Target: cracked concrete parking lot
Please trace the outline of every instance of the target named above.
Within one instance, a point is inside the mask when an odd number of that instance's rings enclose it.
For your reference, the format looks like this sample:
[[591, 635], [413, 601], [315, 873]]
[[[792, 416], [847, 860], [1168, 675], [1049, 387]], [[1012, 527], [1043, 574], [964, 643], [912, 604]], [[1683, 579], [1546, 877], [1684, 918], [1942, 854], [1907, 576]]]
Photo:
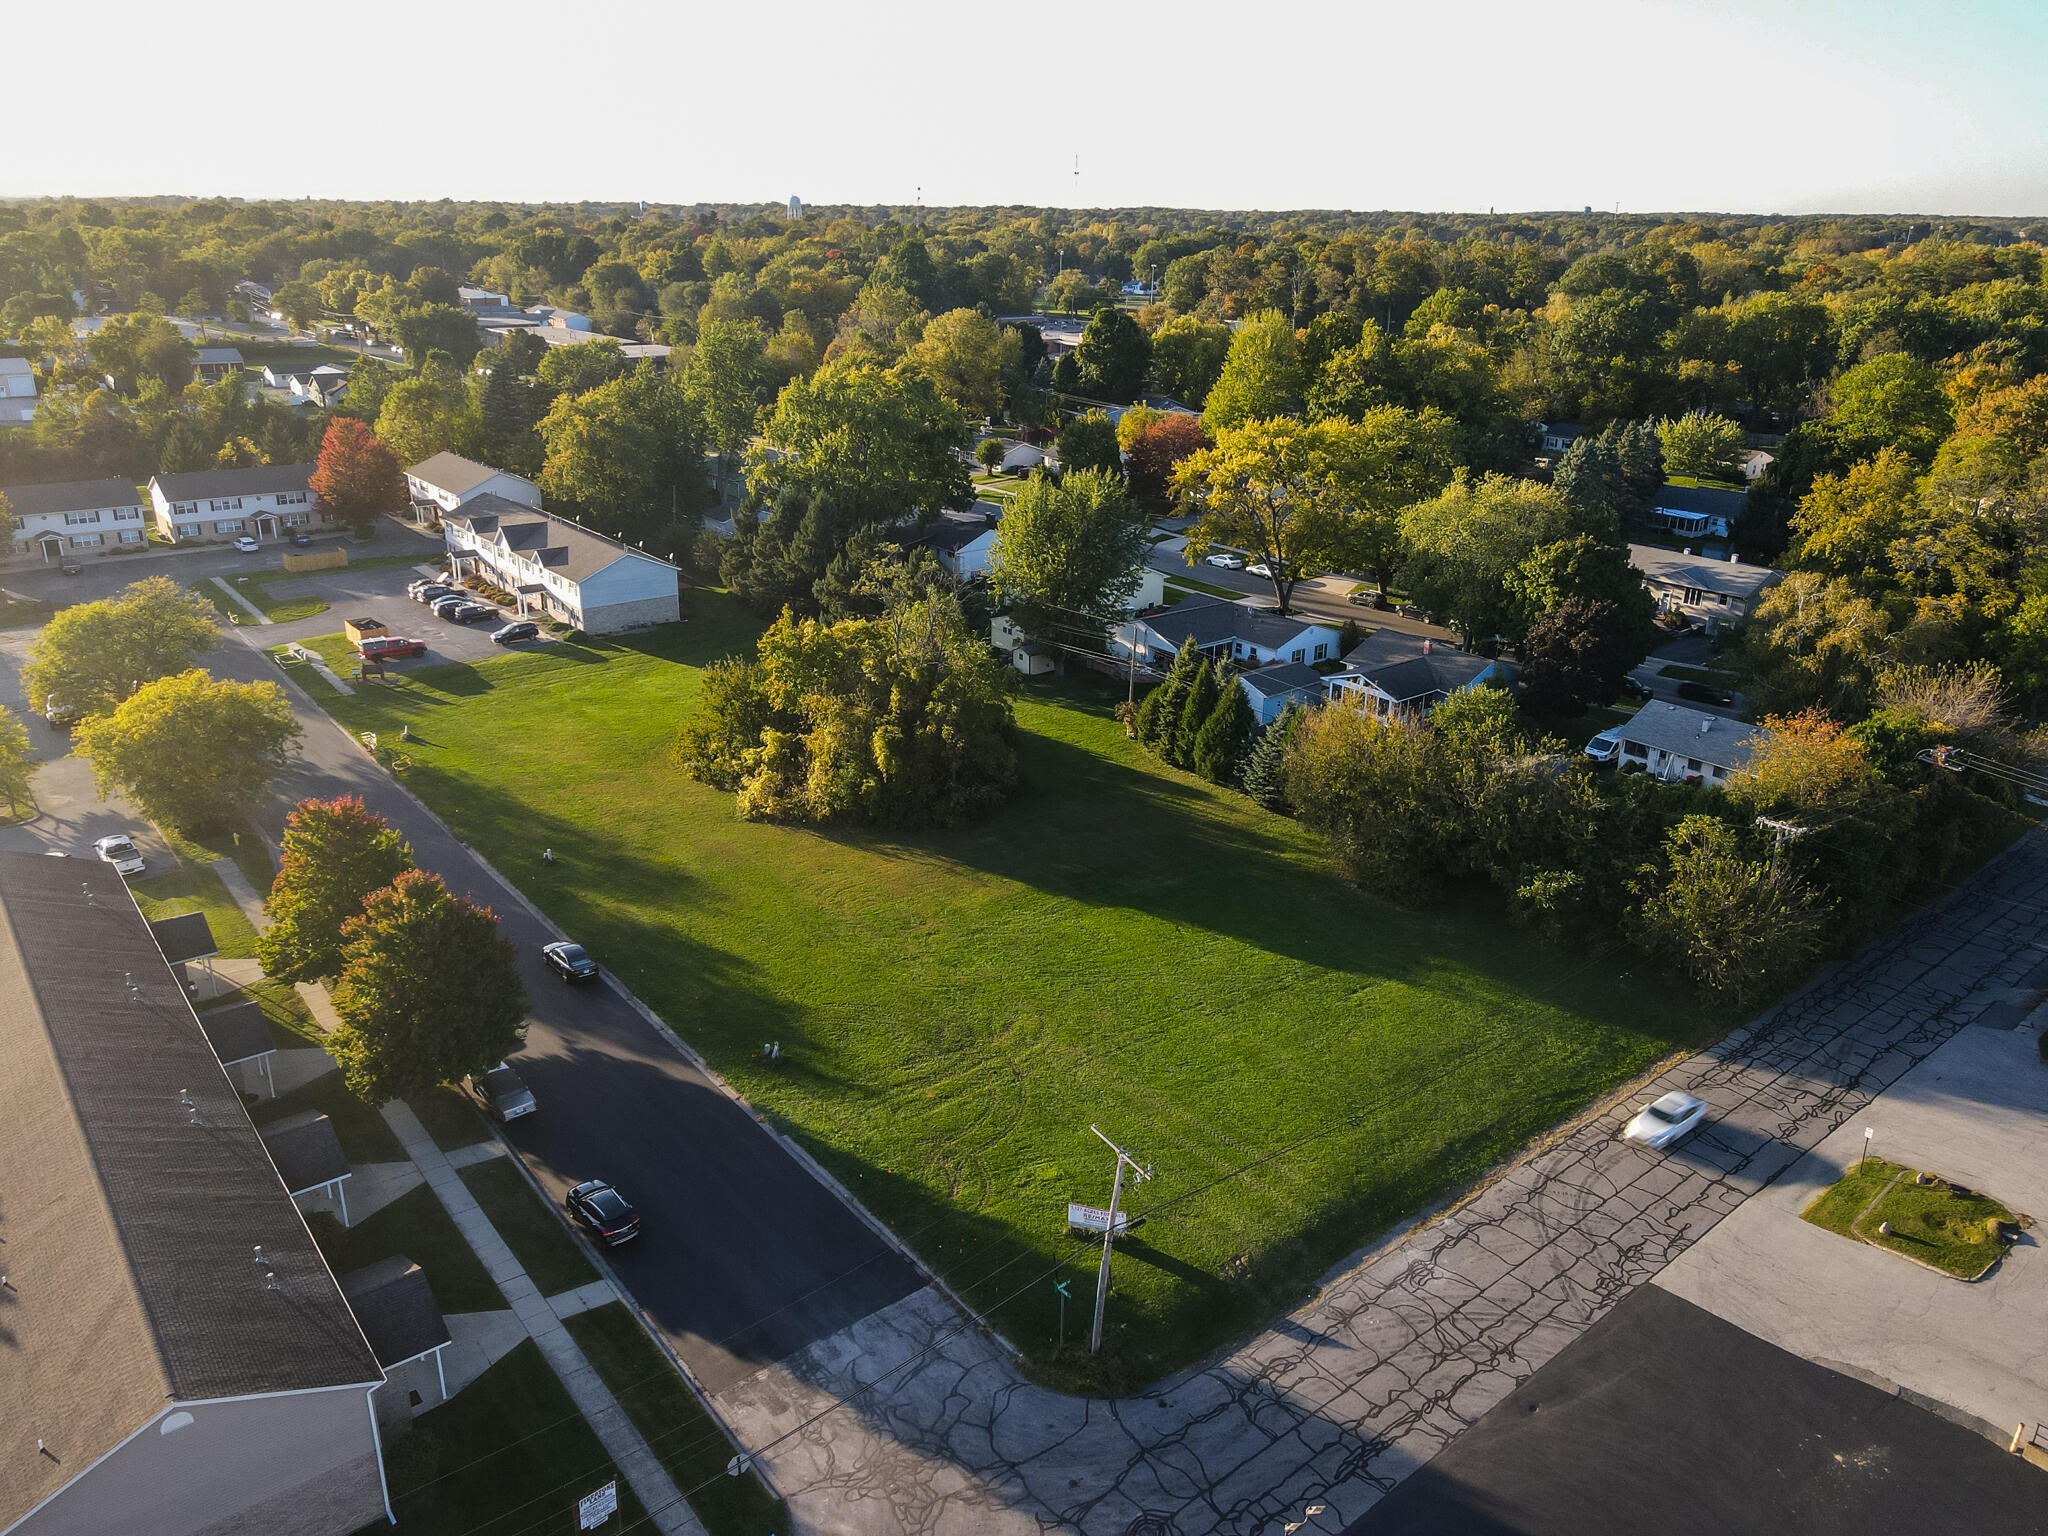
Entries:
[[[832, 1533], [1051, 1531], [1160, 1536], [1346, 1529], [1643, 1283], [1966, 1024], [2048, 977], [2048, 842], [2032, 833], [1965, 885], [1717, 1046], [1679, 1062], [1636, 1097], [1583, 1120], [1449, 1213], [1330, 1282], [1312, 1302], [1230, 1355], [1123, 1401], [1080, 1401], [1022, 1382], [998, 1346], [927, 1288], [718, 1393], [716, 1404], [788, 1500], [801, 1530]], [[1651, 1153], [1616, 1137], [1636, 1102], [1681, 1087], [1708, 1100], [1713, 1122], [1670, 1154]]]

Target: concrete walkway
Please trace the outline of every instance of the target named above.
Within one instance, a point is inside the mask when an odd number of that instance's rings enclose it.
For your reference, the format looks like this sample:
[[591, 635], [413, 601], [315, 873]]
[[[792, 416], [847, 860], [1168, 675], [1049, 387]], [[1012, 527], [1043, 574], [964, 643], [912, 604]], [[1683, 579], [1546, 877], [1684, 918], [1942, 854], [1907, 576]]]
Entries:
[[216, 576], [211, 579], [212, 584], [224, 593], [251, 616], [254, 622], [260, 625], [268, 625], [273, 622], [270, 617], [250, 602], [224, 578]]
[[256, 891], [238, 865], [230, 857], [213, 860], [211, 867], [241, 911], [259, 931], [269, 924], [263, 909], [263, 899]]
[[[562, 1324], [562, 1317], [587, 1308], [572, 1304], [569, 1313], [559, 1313], [528, 1276], [423, 1125], [401, 1100], [383, 1106], [382, 1114], [481, 1261], [647, 1511], [654, 1528], [671, 1536], [707, 1536], [667, 1473]], [[562, 1303], [594, 1289], [588, 1286], [554, 1299]], [[599, 1281], [606, 1301], [618, 1298], [608, 1281]]]

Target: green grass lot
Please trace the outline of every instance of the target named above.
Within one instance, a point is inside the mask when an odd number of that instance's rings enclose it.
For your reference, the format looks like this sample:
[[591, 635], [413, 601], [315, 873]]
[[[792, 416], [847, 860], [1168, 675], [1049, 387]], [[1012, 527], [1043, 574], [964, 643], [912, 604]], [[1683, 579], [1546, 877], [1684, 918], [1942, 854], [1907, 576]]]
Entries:
[[313, 1212], [308, 1224], [337, 1276], [400, 1253], [421, 1267], [443, 1313], [501, 1310], [507, 1305], [500, 1291], [432, 1190], [423, 1183], [347, 1229], [327, 1211]]
[[1691, 488], [1706, 488], [1746, 493], [1750, 487], [1742, 479], [1730, 480], [1723, 480], [1680, 475], [1667, 475], [1666, 483], [1677, 486]]
[[724, 1472], [734, 1447], [623, 1302], [613, 1302], [564, 1320], [564, 1325], [681, 1491], [688, 1491], [691, 1509], [712, 1536], [770, 1536], [791, 1529], [787, 1509], [751, 1472], [735, 1479]]
[[[740, 822], [729, 796], [687, 781], [667, 761], [673, 728], [697, 697], [702, 663], [750, 647], [759, 625], [720, 593], [697, 592], [696, 620], [629, 641], [564, 644], [480, 664], [429, 667], [328, 706], [352, 730], [413, 731], [407, 783], [816, 1156], [1020, 1347], [1049, 1380], [1121, 1389], [1195, 1360], [1301, 1298], [1322, 1272], [1375, 1234], [1456, 1190], [1617, 1082], [1720, 1031], [1726, 1021], [1635, 961], [1549, 949], [1511, 929], [1489, 895], [1463, 892], [1430, 912], [1407, 912], [1344, 885], [1311, 834], [1231, 793], [1162, 767], [1127, 740], [1111, 712], [1123, 689], [1090, 680], [1022, 688], [1017, 704], [1025, 788], [1009, 805], [961, 832], [820, 831]], [[1066, 1201], [1104, 1202], [1112, 1166], [1091, 1121], [1158, 1168], [1131, 1203], [1150, 1220], [1120, 1252], [1107, 1360], [1091, 1374], [1074, 1315], [1059, 1354], [1054, 1278], [1092, 1279], [1092, 1252], [1064, 1236]], [[755, 1055], [771, 1039], [788, 1053], [772, 1067]]]
[[[1962, 1193], [1941, 1179], [1925, 1186], [1914, 1183], [1916, 1170], [1874, 1158], [1864, 1160], [1822, 1194], [1803, 1213], [1806, 1220], [1824, 1229], [1898, 1253], [1962, 1279], [1980, 1278], [2012, 1245], [2000, 1235], [1993, 1224], [2013, 1222], [2013, 1212], [1998, 1202], [1978, 1192]], [[1889, 1223], [1890, 1234], [1880, 1232], [1880, 1225]]]
[[[570, 1532], [576, 1525], [576, 1500], [620, 1475], [535, 1344], [527, 1339], [449, 1401], [416, 1420], [411, 1433], [387, 1443], [386, 1462], [396, 1527], [379, 1522], [369, 1530], [404, 1536], [529, 1536], [536, 1532]], [[620, 1511], [599, 1533], [644, 1530], [644, 1509], [622, 1479], [619, 1488]]]
[[251, 1118], [260, 1126], [307, 1111], [318, 1111], [329, 1115], [344, 1153], [351, 1163], [390, 1162], [407, 1160], [403, 1147], [377, 1110], [348, 1091], [339, 1072], [330, 1072], [277, 1098], [262, 1100], [250, 1107]]
[[264, 978], [222, 997], [199, 1005], [202, 1011], [253, 1000], [262, 1008], [274, 1044], [280, 1049], [301, 1049], [324, 1046], [325, 1038], [291, 983]]
[[459, 1176], [542, 1294], [552, 1296], [599, 1279], [596, 1269], [509, 1157], [497, 1157], [461, 1168]]
[[248, 957], [254, 954], [255, 929], [215, 872], [205, 863], [186, 860], [176, 869], [129, 881], [144, 916], [152, 921], [195, 911], [204, 913], [221, 957]]
[[428, 1093], [415, 1095], [406, 1100], [440, 1150], [447, 1152], [493, 1140], [493, 1130], [466, 1095], [453, 1085], [444, 1084]]
[[[240, 596], [277, 624], [313, 617], [327, 610], [329, 605], [322, 599], [309, 595], [278, 597], [268, 590], [267, 583], [285, 578], [273, 575], [259, 576], [224, 577]], [[203, 597], [230, 622], [240, 625], [255, 624], [254, 618], [224, 593], [213, 578], [204, 578], [191, 584], [193, 590]]]

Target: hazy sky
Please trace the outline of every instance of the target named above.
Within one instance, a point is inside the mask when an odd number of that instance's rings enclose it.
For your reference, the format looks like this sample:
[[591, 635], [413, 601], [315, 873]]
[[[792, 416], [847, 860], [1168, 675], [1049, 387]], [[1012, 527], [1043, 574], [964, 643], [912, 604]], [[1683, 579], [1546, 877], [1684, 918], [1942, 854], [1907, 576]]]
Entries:
[[217, 0], [0, 0], [0, 37], [21, 68], [7, 72], [15, 149], [0, 167], [0, 192], [555, 200], [906, 202], [1239, 208], [1732, 210], [2048, 214], [2048, 0], [1381, 0], [973, 5], [954, 0], [709, 5], [638, 0], [453, 5], [445, 0], [356, 0], [348, 5], [254, 6]]

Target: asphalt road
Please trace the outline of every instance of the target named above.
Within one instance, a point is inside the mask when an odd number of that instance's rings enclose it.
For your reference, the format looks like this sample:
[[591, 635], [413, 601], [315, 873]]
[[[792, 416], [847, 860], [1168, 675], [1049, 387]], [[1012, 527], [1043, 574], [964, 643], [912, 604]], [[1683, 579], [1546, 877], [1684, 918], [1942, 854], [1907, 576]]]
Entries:
[[1941, 1531], [2017, 1536], [2042, 1530], [2042, 1473], [1971, 1431], [1879, 1389], [1788, 1353], [1653, 1285], [1641, 1286], [1349, 1529], [1349, 1536], [1692, 1536], [1798, 1531], [1804, 1536], [1912, 1536]]
[[[545, 970], [539, 948], [559, 936], [504, 889], [482, 864], [392, 782], [325, 714], [286, 683], [304, 732], [272, 805], [256, 819], [274, 841], [290, 805], [302, 797], [356, 794], [405, 833], [420, 866], [441, 874], [449, 886], [498, 912], [533, 1003], [525, 1047], [514, 1059], [538, 1099], [539, 1111], [509, 1127], [511, 1140], [551, 1195], [592, 1176], [614, 1181], [643, 1212], [643, 1237], [609, 1255], [615, 1271], [708, 1390], [715, 1391], [916, 1290], [925, 1277], [804, 1167], [740, 1105], [704, 1077], [608, 984], [572, 989]], [[51, 758], [36, 781], [43, 814], [32, 824], [0, 831], [0, 847], [60, 847], [76, 854], [107, 831], [147, 828], [124, 807], [97, 802], [84, 763], [68, 755], [68, 739], [31, 722], [38, 744]], [[280, 680], [279, 670], [256, 648], [272, 638], [265, 629], [229, 633], [205, 665], [218, 677]], [[0, 700], [19, 703], [18, 665], [33, 634], [11, 630], [0, 641]]]

